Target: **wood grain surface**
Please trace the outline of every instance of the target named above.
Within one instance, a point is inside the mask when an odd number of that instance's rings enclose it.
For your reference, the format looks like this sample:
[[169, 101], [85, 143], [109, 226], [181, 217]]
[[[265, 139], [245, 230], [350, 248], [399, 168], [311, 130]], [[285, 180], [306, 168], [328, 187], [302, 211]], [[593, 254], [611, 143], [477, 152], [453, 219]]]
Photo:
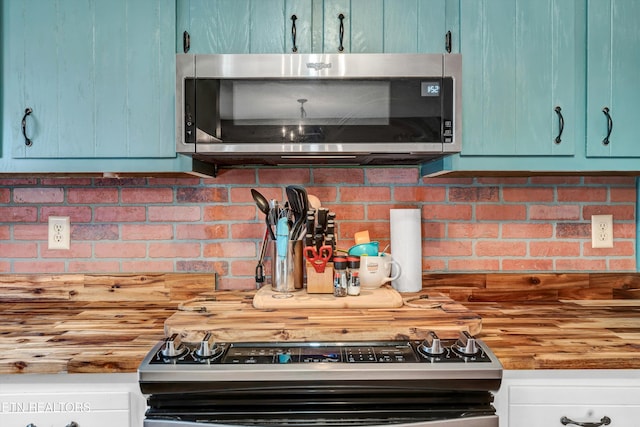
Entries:
[[[216, 282], [212, 274], [79, 275], [0, 275], [0, 374], [22, 373], [135, 372], [140, 362], [152, 346], [165, 336], [165, 321], [171, 317], [198, 316], [197, 310], [206, 309], [214, 296], [221, 311], [218, 318], [205, 312], [210, 318], [202, 324], [231, 329], [236, 318], [260, 332], [262, 317], [252, 316], [253, 291], [212, 292]], [[443, 292], [459, 302], [446, 305], [451, 309], [457, 307], [482, 320], [482, 331], [477, 335], [485, 341], [499, 358], [505, 369], [640, 369], [640, 274], [593, 273], [589, 274], [513, 274], [425, 275], [424, 290], [427, 294]], [[327, 310], [304, 314], [302, 320], [290, 320], [276, 310], [266, 312], [269, 325], [264, 329], [273, 333], [276, 324], [281, 334], [295, 326], [303, 336], [318, 323], [337, 334], [355, 318], [371, 320], [361, 324], [363, 337], [379, 326], [394, 320], [395, 312], [350, 310], [337, 316]], [[424, 308], [408, 307], [418, 313], [428, 311], [424, 306], [433, 304], [428, 299], [408, 302]], [[178, 311], [178, 307], [197, 311]], [[259, 336], [259, 332], [252, 332], [251, 337]]]
[[564, 300], [555, 302], [529, 303], [504, 302], [474, 303], [464, 304], [483, 318], [483, 330], [480, 336], [499, 358], [505, 369], [640, 369], [640, 299], [629, 300]]
[[362, 289], [360, 295], [356, 296], [339, 297], [337, 298], [332, 294], [321, 294], [309, 293], [304, 289], [291, 293], [291, 297], [283, 298], [281, 293], [272, 291], [271, 286], [264, 286], [257, 291], [253, 299], [253, 307], [257, 309], [291, 309], [324, 308], [328, 309], [343, 308], [397, 308], [403, 306], [403, 300], [401, 295], [394, 289], [387, 285], [374, 289]]
[[[415, 298], [422, 297], [423, 305], [417, 302], [408, 307], [371, 309], [361, 308], [302, 308], [258, 310], [252, 307], [255, 291], [222, 291], [206, 295], [180, 306], [179, 311], [165, 321], [165, 331], [167, 335], [179, 333], [185, 341], [199, 341], [206, 332], [212, 332], [215, 340], [228, 342], [275, 341], [360, 340], [424, 339], [431, 329], [444, 337], [458, 335], [460, 330], [466, 330], [475, 335], [481, 331], [481, 319], [461, 304], [439, 294], [414, 293]], [[408, 299], [410, 294], [402, 294]]]
[[215, 274], [134, 274], [100, 275], [70, 274], [66, 275], [0, 275], [0, 374], [15, 373], [76, 373], [135, 372], [143, 357], [154, 344], [164, 337], [164, 321], [176, 311], [179, 302], [215, 288]]
[[423, 277], [423, 288], [443, 293], [457, 301], [470, 302], [528, 302], [539, 301], [553, 302], [562, 299], [599, 300], [633, 298], [640, 298], [640, 274], [634, 273], [539, 273], [503, 273], [439, 274], [425, 273]]

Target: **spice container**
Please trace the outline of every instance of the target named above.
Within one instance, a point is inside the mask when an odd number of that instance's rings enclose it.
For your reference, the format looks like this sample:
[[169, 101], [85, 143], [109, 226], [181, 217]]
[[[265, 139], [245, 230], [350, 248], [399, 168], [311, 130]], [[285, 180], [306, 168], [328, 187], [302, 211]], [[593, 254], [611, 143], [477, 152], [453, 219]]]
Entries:
[[334, 272], [333, 293], [335, 297], [347, 297], [348, 286], [347, 263], [347, 259], [343, 257], [334, 257], [333, 261], [334, 267]]
[[360, 257], [354, 256], [347, 257], [348, 277], [348, 287], [347, 291], [348, 295], [353, 296], [360, 295], [360, 281], [359, 277]]

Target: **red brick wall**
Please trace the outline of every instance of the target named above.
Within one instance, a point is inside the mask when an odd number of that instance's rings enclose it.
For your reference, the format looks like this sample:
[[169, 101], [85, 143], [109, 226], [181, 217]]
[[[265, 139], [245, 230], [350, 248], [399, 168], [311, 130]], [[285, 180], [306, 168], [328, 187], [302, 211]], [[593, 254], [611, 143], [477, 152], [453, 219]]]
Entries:
[[[420, 179], [416, 168], [361, 169], [357, 168], [250, 169], [224, 171], [216, 179], [180, 178], [68, 178], [0, 179], [0, 273], [126, 272], [175, 272], [214, 271], [220, 274], [220, 287], [233, 288], [252, 287], [256, 260], [264, 230], [264, 218], [254, 205], [249, 189], [256, 188], [268, 198], [285, 199], [284, 187], [289, 183], [301, 184], [337, 214], [339, 247], [349, 248], [355, 231], [369, 230], [371, 236], [385, 246], [389, 239], [389, 208], [421, 208], [423, 221], [423, 269], [430, 272], [498, 271], [635, 271], [635, 219], [636, 195], [635, 178], [628, 177], [438, 178]], [[47, 218], [51, 215], [70, 216], [72, 225], [72, 242], [70, 251], [47, 250]], [[590, 215], [614, 214], [614, 249], [592, 249], [590, 245]]]

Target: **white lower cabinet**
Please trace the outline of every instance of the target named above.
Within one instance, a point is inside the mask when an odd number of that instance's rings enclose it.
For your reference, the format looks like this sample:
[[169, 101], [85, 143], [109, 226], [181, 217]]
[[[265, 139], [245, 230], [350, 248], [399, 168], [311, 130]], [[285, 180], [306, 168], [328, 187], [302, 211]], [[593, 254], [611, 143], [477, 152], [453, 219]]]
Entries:
[[495, 398], [495, 403], [500, 419], [500, 427], [547, 427], [578, 426], [595, 427], [607, 425], [611, 427], [636, 427], [640, 425], [640, 371], [634, 370], [567, 370], [551, 371], [505, 371], [501, 387]]
[[61, 375], [8, 375], [0, 376], [0, 426], [5, 427], [141, 427], [146, 403], [138, 388], [137, 378], [135, 374], [65, 374]]

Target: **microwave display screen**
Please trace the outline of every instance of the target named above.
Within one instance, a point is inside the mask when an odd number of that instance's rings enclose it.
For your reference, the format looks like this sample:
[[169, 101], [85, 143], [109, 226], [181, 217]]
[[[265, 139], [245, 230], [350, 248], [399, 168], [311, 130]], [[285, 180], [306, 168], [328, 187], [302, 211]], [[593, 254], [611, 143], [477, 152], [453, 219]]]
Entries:
[[423, 96], [436, 97], [440, 95], [440, 83], [438, 82], [422, 82], [421, 85], [421, 96]]

